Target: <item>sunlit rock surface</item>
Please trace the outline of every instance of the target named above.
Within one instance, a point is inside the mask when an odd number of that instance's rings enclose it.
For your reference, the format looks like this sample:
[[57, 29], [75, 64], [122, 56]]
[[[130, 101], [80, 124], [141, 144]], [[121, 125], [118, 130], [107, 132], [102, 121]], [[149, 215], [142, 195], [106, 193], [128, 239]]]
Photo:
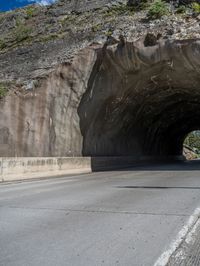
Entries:
[[148, 42], [148, 36], [137, 42], [127, 42], [122, 38], [111, 45], [94, 44], [80, 51], [71, 64], [67, 63], [60, 64], [54, 71], [41, 80], [37, 86], [31, 86], [27, 89], [10, 90], [7, 96], [0, 101], [0, 156], [79, 156], [83, 155], [94, 156], [133, 156], [137, 159], [141, 158], [178, 156], [182, 154], [182, 146], [185, 136], [191, 131], [200, 128], [200, 40], [157, 40], [153, 43]]

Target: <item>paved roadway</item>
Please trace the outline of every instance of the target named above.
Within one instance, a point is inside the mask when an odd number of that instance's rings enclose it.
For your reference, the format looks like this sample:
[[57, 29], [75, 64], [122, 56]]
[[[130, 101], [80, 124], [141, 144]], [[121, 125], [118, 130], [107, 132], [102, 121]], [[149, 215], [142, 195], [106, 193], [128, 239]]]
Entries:
[[191, 162], [186, 164], [142, 167], [130, 170], [88, 174], [35, 181], [5, 183], [0, 185], [0, 266], [7, 266], [43, 266], [82, 265], [86, 266], [107, 265], [137, 265], [153, 265], [162, 253], [167, 250], [196, 208], [200, 207], [200, 162]]

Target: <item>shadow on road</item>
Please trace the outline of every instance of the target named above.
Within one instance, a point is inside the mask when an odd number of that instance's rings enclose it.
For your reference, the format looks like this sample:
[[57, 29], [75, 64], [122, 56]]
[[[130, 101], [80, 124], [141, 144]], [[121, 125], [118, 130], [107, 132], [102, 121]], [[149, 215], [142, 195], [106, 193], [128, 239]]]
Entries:
[[195, 189], [200, 190], [200, 187], [171, 187], [155, 186], [118, 186], [117, 188], [133, 189], [182, 189], [180, 190], [185, 189]]

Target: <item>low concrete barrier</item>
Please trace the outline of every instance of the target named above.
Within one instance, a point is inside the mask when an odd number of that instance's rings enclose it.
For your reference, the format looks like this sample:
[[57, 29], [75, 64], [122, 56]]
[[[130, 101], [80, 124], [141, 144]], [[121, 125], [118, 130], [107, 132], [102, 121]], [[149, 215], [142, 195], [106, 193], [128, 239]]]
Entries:
[[66, 158], [68, 157], [60, 158], [31, 158], [27, 157], [19, 158], [0, 158], [0, 181], [10, 181], [26, 179], [39, 178], [46, 177], [63, 175], [70, 174], [74, 174], [87, 173], [91, 172], [91, 158], [87, 157], [74, 157]]
[[[99, 171], [106, 171], [133, 167], [147, 164], [149, 162], [158, 162], [159, 160], [150, 157], [146, 158], [124, 157], [65, 157], [59, 158], [51, 157], [47, 158], [41, 157], [2, 157], [0, 160], [0, 182], [5, 181], [12, 181], [17, 180], [37, 178], [57, 176], [61, 176], [71, 174], [77, 174], [94, 172]], [[173, 158], [174, 160], [179, 158]]]
[[128, 168], [136, 166], [141, 165], [142, 161], [138, 160], [134, 157], [128, 156], [117, 156], [115, 157], [92, 157], [91, 160], [91, 168], [93, 172], [102, 171], [106, 171], [120, 169]]
[[131, 157], [65, 157], [59, 158], [51, 157], [47, 158], [41, 157], [2, 157], [0, 160], [0, 182], [7, 181], [11, 181], [27, 179], [39, 178], [57, 176], [61, 176], [71, 174], [77, 174], [94, 172], [99, 171], [106, 171], [125, 168], [130, 167], [137, 165], [135, 158]]

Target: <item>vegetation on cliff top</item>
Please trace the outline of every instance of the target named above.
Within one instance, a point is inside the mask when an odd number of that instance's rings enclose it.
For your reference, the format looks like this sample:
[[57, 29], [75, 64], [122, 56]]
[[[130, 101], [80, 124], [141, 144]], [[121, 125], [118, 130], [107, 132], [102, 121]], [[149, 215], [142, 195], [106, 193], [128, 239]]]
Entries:
[[31, 5], [27, 7], [10, 12], [2, 13], [0, 15], [0, 50], [3, 51], [7, 49], [11, 49], [21, 45], [28, 45], [37, 42], [46, 42], [57, 39], [64, 38], [68, 36], [73, 38], [76, 34], [80, 35], [86, 33], [91, 36], [97, 34], [106, 36], [110, 36], [117, 27], [119, 28], [125, 23], [131, 29], [131, 21], [137, 21], [138, 25], [147, 25], [149, 20], [157, 20], [163, 17], [177, 16], [187, 20], [200, 13], [200, 5], [199, 1], [184, 1], [185, 2], [190, 2], [190, 4], [183, 5], [183, 1], [180, 0], [178, 5], [170, 5], [170, 1], [158, 0], [151, 1], [143, 0], [129, 0], [127, 4], [117, 4], [95, 9], [83, 12], [68, 12], [64, 7], [64, 1], [57, 2], [58, 4], [46, 7], [40, 7], [36, 5]]
[[0, 99], [4, 98], [6, 95], [8, 91], [8, 85], [6, 83], [2, 83], [1, 81], [0, 86]]
[[165, 15], [168, 15], [170, 11], [169, 7], [168, 6], [164, 1], [160, 0], [157, 0], [151, 4], [149, 8], [147, 13], [147, 17], [150, 19], [158, 19]]

